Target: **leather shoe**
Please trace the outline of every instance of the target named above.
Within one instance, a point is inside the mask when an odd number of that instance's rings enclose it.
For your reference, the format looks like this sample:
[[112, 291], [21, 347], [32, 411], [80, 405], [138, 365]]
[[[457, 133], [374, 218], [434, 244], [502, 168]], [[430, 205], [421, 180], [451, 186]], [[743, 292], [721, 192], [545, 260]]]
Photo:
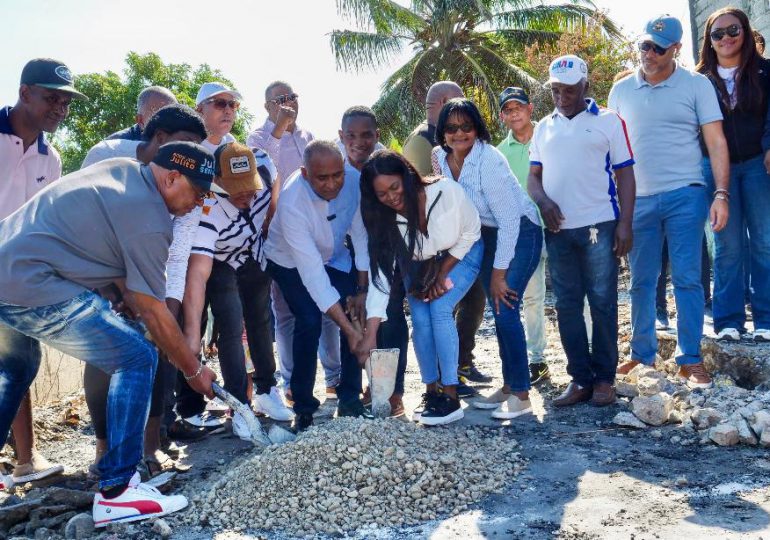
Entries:
[[599, 407], [607, 406], [615, 403], [616, 399], [616, 394], [614, 386], [605, 382], [595, 383], [593, 389], [592, 396], [590, 402], [591, 405]]
[[563, 393], [553, 400], [553, 405], [557, 407], [569, 406], [588, 401], [592, 395], [592, 391], [590, 388], [584, 387], [575, 382], [571, 382]]

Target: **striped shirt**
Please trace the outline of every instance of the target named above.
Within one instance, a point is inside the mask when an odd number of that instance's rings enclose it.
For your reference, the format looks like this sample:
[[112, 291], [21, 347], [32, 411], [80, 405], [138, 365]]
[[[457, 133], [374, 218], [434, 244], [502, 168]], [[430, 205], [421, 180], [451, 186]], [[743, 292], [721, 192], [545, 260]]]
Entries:
[[236, 270], [250, 258], [261, 263], [263, 242], [262, 227], [271, 199], [271, 186], [277, 174], [274, 164], [265, 152], [253, 148], [258, 171], [262, 179], [264, 187], [257, 191], [248, 209], [241, 210], [232, 205], [226, 198], [215, 195], [215, 199], [208, 199], [205, 204], [191, 253], [205, 255], [226, 263]]
[[[541, 224], [536, 207], [512, 173], [507, 160], [497, 148], [477, 139], [471, 151], [464, 160], [458, 182], [464, 189], [466, 194], [477, 209], [482, 226], [498, 228], [498, 242], [493, 265], [495, 269], [508, 269], [514, 255], [519, 233], [521, 217], [525, 216], [536, 225]], [[448, 155], [442, 147], [435, 147], [433, 151], [440, 170], [435, 172], [449, 178], [453, 178], [447, 159]]]

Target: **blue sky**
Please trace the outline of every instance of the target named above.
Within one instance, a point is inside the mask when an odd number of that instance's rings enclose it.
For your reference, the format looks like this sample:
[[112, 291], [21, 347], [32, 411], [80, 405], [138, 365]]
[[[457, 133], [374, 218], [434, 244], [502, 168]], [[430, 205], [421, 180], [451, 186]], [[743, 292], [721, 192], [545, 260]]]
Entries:
[[[377, 72], [349, 73], [337, 71], [327, 35], [331, 30], [351, 26], [337, 15], [334, 0], [232, 0], [225, 2], [185, 0], [0, 0], [4, 24], [2, 54], [0, 58], [0, 106], [16, 103], [20, 71], [29, 58], [51, 56], [66, 62], [75, 73], [113, 71], [122, 72], [126, 52], [157, 52], [165, 62], [197, 64], [207, 63], [222, 70], [243, 95], [245, 104], [260, 124], [264, 116], [263, 93], [265, 85], [275, 79], [288, 80], [300, 96], [300, 124], [321, 137], [335, 137], [341, 115], [348, 106], [373, 103], [378, 96], [380, 84], [399, 62], [382, 66]], [[596, 0], [596, 4], [620, 24], [630, 37], [639, 33], [646, 20], [660, 13], [669, 13], [680, 18], [685, 26], [683, 60], [692, 66], [687, 0]]]

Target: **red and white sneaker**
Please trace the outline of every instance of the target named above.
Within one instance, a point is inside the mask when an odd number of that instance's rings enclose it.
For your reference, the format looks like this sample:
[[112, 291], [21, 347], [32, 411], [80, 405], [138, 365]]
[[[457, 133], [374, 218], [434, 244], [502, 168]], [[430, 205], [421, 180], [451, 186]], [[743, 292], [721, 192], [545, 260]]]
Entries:
[[0, 474], [0, 491], [5, 490], [9, 490], [13, 487], [15, 483], [12, 475], [8, 475]]
[[147, 519], [166, 515], [185, 508], [188, 504], [186, 497], [179, 495], [164, 496], [156, 488], [140, 482], [139, 474], [135, 473], [124, 492], [112, 499], [107, 499], [99, 492], [95, 495], [92, 513], [95, 527], [104, 527], [112, 523], [124, 523]]

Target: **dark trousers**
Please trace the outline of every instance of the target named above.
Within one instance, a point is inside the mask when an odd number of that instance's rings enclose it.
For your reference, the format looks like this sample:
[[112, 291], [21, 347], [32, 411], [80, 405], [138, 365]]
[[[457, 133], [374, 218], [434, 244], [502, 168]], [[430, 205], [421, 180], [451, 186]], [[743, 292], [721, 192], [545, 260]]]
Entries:
[[[321, 332], [322, 313], [304, 285], [297, 269], [285, 268], [268, 260], [268, 272], [278, 285], [285, 300], [295, 318], [295, 324], [292, 345], [294, 365], [290, 382], [290, 387], [294, 404], [294, 411], [298, 414], [313, 414], [321, 404], [313, 395], [317, 363], [317, 353]], [[360, 399], [362, 373], [356, 358], [351, 352], [344, 334], [340, 333], [341, 345], [341, 379], [336, 391], [340, 404], [347, 404]], [[327, 266], [325, 269], [332, 285], [343, 300], [354, 293], [355, 286], [351, 275]]]
[[[568, 360], [567, 372], [577, 384], [591, 388], [595, 382], [614, 383], [618, 359], [618, 296], [617, 292], [618, 264], [613, 249], [616, 221], [610, 221], [594, 225], [598, 231], [595, 243], [591, 242], [589, 226], [572, 229], [563, 229], [557, 233], [546, 231], [545, 236], [553, 290], [556, 298], [557, 321], [562, 343]], [[590, 350], [583, 313], [584, 299], [587, 295], [593, 323], [593, 330]]]
[[387, 320], [379, 326], [377, 337], [377, 346], [384, 349], [396, 348], [400, 350], [398, 362], [394, 393], [403, 396], [404, 392], [404, 380], [407, 363], [407, 355], [409, 339], [408, 327], [404, 310], [405, 288], [399, 271], [396, 270], [393, 283], [391, 286], [389, 302], [386, 310]]
[[[665, 239], [663, 243], [661, 272], [658, 279], [656, 291], [656, 309], [662, 312], [667, 310], [667, 303], [666, 294], [669, 260], [668, 245]], [[711, 285], [710, 281], [711, 267], [711, 262], [709, 257], [707, 241], [705, 235], [702, 242], [701, 265], [701, 281], [704, 292], [704, 300], [707, 305], [711, 301]]]
[[483, 319], [484, 311], [486, 303], [486, 295], [483, 287], [481, 277], [474, 282], [474, 283], [466, 294], [458, 304], [455, 309], [455, 316], [456, 324], [459, 340], [459, 368], [467, 367], [473, 364], [473, 351], [475, 347], [475, 337]]

